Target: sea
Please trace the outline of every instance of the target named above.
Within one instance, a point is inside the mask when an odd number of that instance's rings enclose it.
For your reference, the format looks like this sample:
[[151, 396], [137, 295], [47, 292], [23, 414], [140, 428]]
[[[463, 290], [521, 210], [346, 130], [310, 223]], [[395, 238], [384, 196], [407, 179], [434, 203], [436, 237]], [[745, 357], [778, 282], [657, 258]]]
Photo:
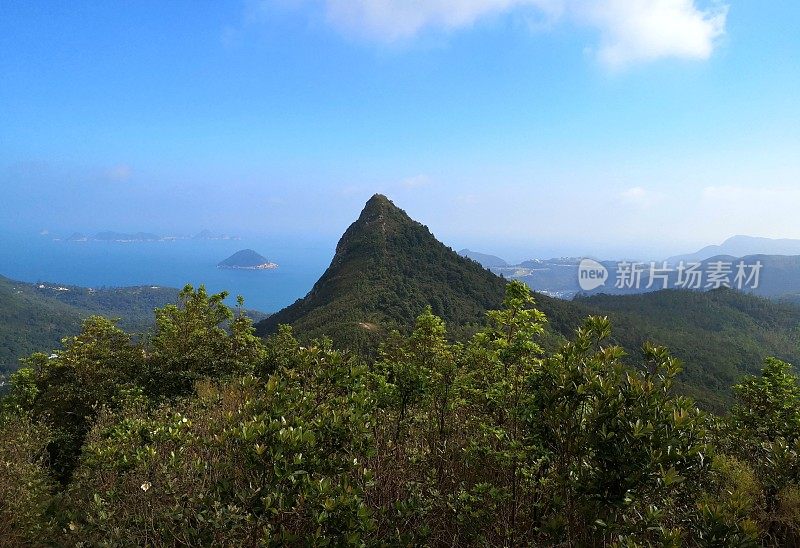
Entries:
[[[289, 237], [252, 236], [234, 240], [204, 240], [184, 239], [148, 242], [56, 241], [50, 235], [0, 233], [0, 275], [19, 281], [49, 283], [97, 288], [105, 287], [152, 286], [181, 288], [187, 284], [204, 285], [211, 292], [229, 291], [228, 304], [234, 304], [237, 295], [244, 296], [246, 308], [268, 313], [275, 312], [305, 296], [330, 263], [335, 249], [335, 241], [317, 240]], [[280, 266], [274, 270], [230, 270], [217, 268], [217, 264], [238, 250], [251, 248]]]

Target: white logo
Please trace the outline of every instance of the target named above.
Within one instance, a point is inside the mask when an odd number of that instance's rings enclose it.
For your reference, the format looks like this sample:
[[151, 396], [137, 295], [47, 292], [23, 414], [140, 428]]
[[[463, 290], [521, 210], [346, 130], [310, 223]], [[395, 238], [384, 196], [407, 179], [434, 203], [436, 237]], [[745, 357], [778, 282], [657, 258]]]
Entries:
[[600, 263], [592, 259], [581, 259], [579, 267], [579, 285], [582, 290], [586, 291], [590, 291], [604, 285], [609, 275], [607, 268]]

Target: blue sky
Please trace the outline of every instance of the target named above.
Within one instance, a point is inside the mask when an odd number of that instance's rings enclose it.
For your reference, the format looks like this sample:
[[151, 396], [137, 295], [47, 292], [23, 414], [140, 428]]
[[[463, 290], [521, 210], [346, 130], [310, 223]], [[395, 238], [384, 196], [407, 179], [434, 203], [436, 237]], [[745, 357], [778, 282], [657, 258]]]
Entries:
[[39, 2], [0, 0], [0, 229], [195, 231], [202, 227], [247, 234], [295, 234], [326, 239], [340, 234], [372, 193], [383, 191], [450, 245], [496, 251], [517, 258], [554, 254], [670, 254], [689, 250], [739, 233], [800, 239], [800, 100], [800, 3], [787, 1], [575, 0], [285, 0], [233, 2]]

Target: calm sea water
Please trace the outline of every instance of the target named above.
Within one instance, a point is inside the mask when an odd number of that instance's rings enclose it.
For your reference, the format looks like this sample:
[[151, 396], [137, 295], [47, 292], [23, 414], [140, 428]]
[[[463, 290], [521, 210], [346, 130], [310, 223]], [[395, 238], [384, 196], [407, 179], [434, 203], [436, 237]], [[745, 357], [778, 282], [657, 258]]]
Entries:
[[[210, 292], [226, 290], [231, 294], [230, 303], [240, 294], [244, 297], [246, 307], [264, 312], [274, 312], [304, 296], [327, 267], [334, 253], [335, 242], [314, 242], [275, 238], [245, 238], [235, 241], [205, 241], [183, 240], [167, 242], [117, 243], [95, 242], [57, 242], [42, 236], [0, 234], [0, 275], [13, 279], [30, 282], [42, 281], [90, 287], [114, 287], [138, 285], [181, 287], [188, 283], [195, 285], [205, 284]], [[268, 271], [226, 270], [215, 267], [219, 262], [239, 249], [252, 248], [280, 266], [277, 270]]]

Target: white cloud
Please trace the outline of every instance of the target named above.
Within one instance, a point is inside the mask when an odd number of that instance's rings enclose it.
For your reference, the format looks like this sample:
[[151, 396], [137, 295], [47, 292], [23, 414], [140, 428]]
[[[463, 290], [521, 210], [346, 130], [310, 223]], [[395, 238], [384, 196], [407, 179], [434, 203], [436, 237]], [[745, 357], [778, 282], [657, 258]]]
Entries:
[[667, 57], [694, 59], [707, 59], [711, 54], [719, 37], [724, 33], [728, 6], [720, 4], [715, 8], [701, 9], [691, 0], [317, 0], [324, 4], [327, 21], [342, 31], [379, 42], [392, 43], [411, 39], [425, 31], [453, 31], [471, 26], [483, 18], [511, 13], [520, 14], [535, 12], [549, 20], [566, 20], [596, 29], [600, 36], [600, 45], [591, 48], [603, 64], [614, 69]]
[[601, 35], [601, 44], [596, 54], [604, 64], [613, 68], [620, 68], [636, 62], [645, 62], [666, 57], [672, 57], [703, 60], [709, 58], [719, 37], [724, 33], [728, 6], [720, 6], [715, 9], [703, 10], [696, 7], [693, 0], [609, 0], [597, 1], [585, 0], [576, 5], [576, 17], [598, 28]]

